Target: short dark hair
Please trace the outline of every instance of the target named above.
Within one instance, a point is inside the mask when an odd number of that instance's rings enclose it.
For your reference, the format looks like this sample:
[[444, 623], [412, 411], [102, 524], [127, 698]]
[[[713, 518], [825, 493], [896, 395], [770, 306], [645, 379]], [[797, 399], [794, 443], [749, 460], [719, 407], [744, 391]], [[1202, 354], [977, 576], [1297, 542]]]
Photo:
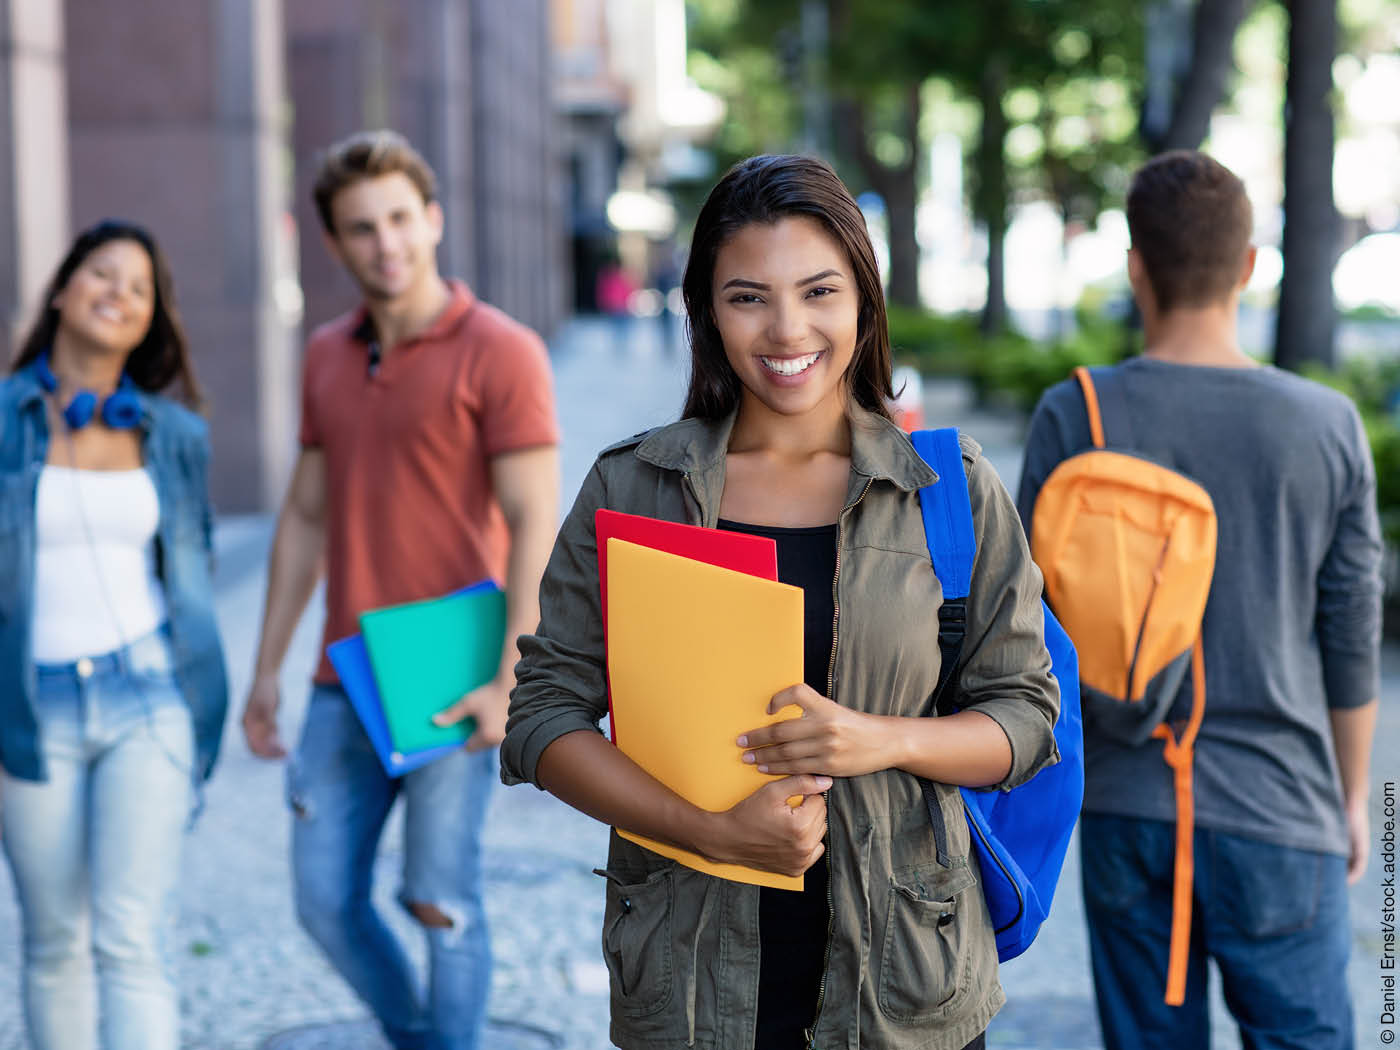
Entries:
[[718, 250], [742, 228], [755, 224], [771, 225], [786, 217], [806, 217], [816, 220], [846, 250], [860, 298], [855, 354], [846, 374], [851, 395], [862, 407], [888, 418], [887, 400], [891, 399], [891, 355], [883, 291], [875, 253], [860, 209], [832, 168], [820, 159], [792, 155], [762, 155], [741, 162], [729, 170], [709, 194], [696, 221], [682, 287], [688, 318], [687, 328], [691, 352], [691, 376], [682, 416], [716, 420], [732, 412], [740, 402], [742, 385], [726, 357], [713, 312], [713, 277]]
[[60, 310], [53, 302], [88, 256], [102, 245], [115, 240], [129, 240], [141, 246], [150, 258], [154, 284], [154, 303], [151, 323], [142, 341], [129, 353], [123, 369], [138, 388], [157, 393], [179, 379], [183, 401], [193, 408], [204, 408], [204, 397], [194, 374], [188, 340], [175, 302], [172, 275], [163, 253], [149, 231], [140, 225], [120, 219], [105, 219], [78, 234], [44, 291], [41, 311], [22, 343], [11, 370], [19, 371], [50, 350], [60, 323]]
[[374, 130], [357, 132], [331, 145], [322, 156], [313, 188], [313, 198], [321, 221], [326, 231], [334, 235], [332, 201], [340, 191], [361, 180], [397, 173], [407, 176], [421, 195], [425, 205], [437, 199], [436, 178], [430, 166], [418, 151], [400, 134], [391, 130]]
[[1208, 305], [1226, 299], [1236, 285], [1252, 233], [1252, 211], [1242, 181], [1230, 170], [1202, 152], [1182, 150], [1164, 153], [1147, 162], [1134, 176], [1127, 196], [1127, 216], [1132, 246], [1138, 252], [1160, 310]]

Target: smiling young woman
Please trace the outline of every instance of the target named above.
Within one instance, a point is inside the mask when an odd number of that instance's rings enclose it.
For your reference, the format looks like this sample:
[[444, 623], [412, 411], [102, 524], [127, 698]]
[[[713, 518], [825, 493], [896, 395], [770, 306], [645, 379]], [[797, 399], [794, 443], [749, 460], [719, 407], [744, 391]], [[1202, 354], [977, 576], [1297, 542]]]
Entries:
[[225, 670], [213, 611], [207, 426], [196, 414], [161, 393], [178, 380], [188, 404], [199, 398], [165, 260], [150, 233], [135, 224], [107, 220], [79, 234], [45, 291], [43, 309], [0, 393], [0, 783], [4, 849], [14, 880], [24, 926], [24, 998], [29, 1040], [39, 1050], [101, 1045], [112, 1050], [174, 1050], [178, 1043], [178, 1000], [168, 934], [178, 897], [181, 846], [199, 784], [213, 769], [227, 704]]
[[[1040, 583], [1008, 495], [971, 440], [963, 445], [979, 554], [968, 610], [959, 714], [935, 718], [930, 701], [939, 673], [938, 610], [943, 594], [929, 561], [916, 492], [936, 478], [889, 416], [890, 352], [878, 266], [859, 208], [829, 166], [804, 157], [755, 157], [733, 168], [712, 191], [697, 220], [684, 282], [692, 356], [691, 382], [681, 420], [602, 452], [562, 530], [542, 586], [538, 634], [523, 639], [502, 763], [507, 782], [530, 780], [599, 820], [721, 860], [806, 877], [802, 893], [772, 890], [710, 878], [612, 835], [607, 871], [605, 949], [612, 976], [612, 1039], [621, 1047], [687, 1046], [789, 1050], [804, 1047], [916, 1045], [943, 1050], [980, 1046], [987, 1023], [1002, 1003], [993, 932], [975, 875], [957, 785], [1012, 787], [1055, 759], [1052, 730], [1059, 701], [1041, 628]], [[608, 702], [592, 516], [598, 507], [768, 536], [777, 544], [779, 578], [804, 591], [804, 677], [772, 698], [769, 714], [794, 703], [803, 715], [739, 736], [734, 755], [775, 779], [726, 813], [702, 812], [652, 779], [596, 732]], [[935, 781], [950, 835], [936, 843], [917, 780]]]

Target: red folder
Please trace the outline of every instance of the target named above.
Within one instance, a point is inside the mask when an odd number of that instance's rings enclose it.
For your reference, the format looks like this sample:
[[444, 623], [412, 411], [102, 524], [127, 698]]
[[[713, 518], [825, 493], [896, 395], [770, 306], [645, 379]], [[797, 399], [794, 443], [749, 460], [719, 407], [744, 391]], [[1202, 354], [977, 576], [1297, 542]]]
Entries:
[[[605, 637], [607, 628], [607, 539], [614, 537], [643, 546], [766, 579], [777, 581], [776, 542], [771, 538], [671, 522], [599, 508], [595, 513], [595, 529], [599, 567], [599, 578]], [[616, 744], [616, 725], [612, 718], [612, 704], [609, 696], [610, 731]]]

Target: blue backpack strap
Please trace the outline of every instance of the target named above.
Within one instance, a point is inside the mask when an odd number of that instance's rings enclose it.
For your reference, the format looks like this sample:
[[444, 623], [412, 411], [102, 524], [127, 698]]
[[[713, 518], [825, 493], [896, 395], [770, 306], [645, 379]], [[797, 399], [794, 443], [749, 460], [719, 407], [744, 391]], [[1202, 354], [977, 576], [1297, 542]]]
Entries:
[[976, 540], [958, 429], [950, 427], [931, 431], [916, 431], [910, 436], [915, 448], [938, 475], [938, 480], [919, 492], [926, 539], [936, 574], [942, 585], [945, 599], [965, 599], [969, 593], [973, 566], [976, 554]]
[[[957, 428], [943, 428], [931, 431], [916, 431], [910, 436], [916, 450], [938, 475], [936, 482], [918, 491], [925, 536], [933, 567], [943, 589], [943, 602], [939, 610], [940, 675], [934, 694], [934, 708], [942, 715], [955, 710], [956, 674], [966, 627], [966, 604], [976, 552], [976, 542], [966, 476]], [[948, 865], [946, 827], [932, 783], [921, 781], [940, 864]]]
[[937, 472], [939, 479], [919, 492], [926, 541], [935, 572], [943, 589], [943, 603], [939, 610], [942, 661], [939, 681], [935, 693], [935, 706], [941, 714], [953, 711], [955, 670], [958, 666], [966, 622], [966, 604], [976, 552], [976, 541], [965, 472], [957, 428], [943, 428], [935, 431], [917, 431], [910, 436], [916, 450]]

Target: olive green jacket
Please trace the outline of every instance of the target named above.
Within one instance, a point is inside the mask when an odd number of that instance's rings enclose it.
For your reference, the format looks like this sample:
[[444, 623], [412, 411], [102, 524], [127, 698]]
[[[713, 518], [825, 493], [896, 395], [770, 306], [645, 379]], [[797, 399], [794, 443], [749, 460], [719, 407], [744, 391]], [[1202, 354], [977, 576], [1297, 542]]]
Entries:
[[[828, 795], [831, 926], [821, 1002], [809, 1042], [821, 1050], [958, 1050], [983, 1030], [1005, 999], [998, 980], [995, 944], [957, 787], [938, 785], [948, 849], [941, 863], [916, 777], [892, 769], [835, 781]], [[539, 756], [558, 736], [578, 730], [596, 731], [608, 707], [593, 514], [600, 507], [714, 528], [718, 517], [732, 417], [721, 421], [684, 420], [613, 446], [600, 454], [561, 530], [542, 583], [539, 633], [524, 637], [501, 758], [505, 783], [536, 782]], [[611, 980], [611, 1037], [620, 1048], [746, 1050], [753, 1045], [759, 974], [759, 889], [712, 878], [650, 852], [612, 833], [608, 858], [603, 949]], [[943, 594], [930, 562], [916, 491], [937, 477], [894, 423], [853, 408], [850, 483], [839, 526], [832, 698], [849, 707], [881, 715], [928, 716], [940, 666], [937, 611]], [[1052, 734], [1059, 699], [1042, 633], [1041, 576], [1032, 562], [1013, 503], [974, 441], [962, 439], [978, 547], [967, 610], [960, 701], [997, 721], [1011, 743], [1012, 767], [1001, 788], [1012, 788], [1058, 758]]]

